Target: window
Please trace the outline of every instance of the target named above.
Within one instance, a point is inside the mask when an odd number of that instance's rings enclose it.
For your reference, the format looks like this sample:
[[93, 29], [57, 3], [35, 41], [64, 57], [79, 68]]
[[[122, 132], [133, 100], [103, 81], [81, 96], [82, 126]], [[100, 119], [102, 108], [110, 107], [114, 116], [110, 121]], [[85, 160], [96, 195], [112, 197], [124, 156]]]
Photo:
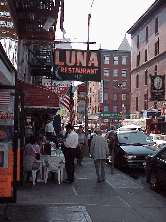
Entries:
[[157, 109], [157, 102], [154, 102], [154, 109]]
[[136, 88], [139, 88], [139, 75], [137, 73], [136, 80]]
[[126, 56], [122, 56], [122, 65], [127, 65], [127, 57]]
[[147, 85], [147, 70], [145, 70], [145, 85]]
[[155, 44], [155, 56], [159, 54], [159, 37], [157, 41]]
[[104, 76], [109, 76], [109, 69], [104, 69]]
[[104, 64], [109, 64], [109, 56], [104, 56]]
[[144, 94], [144, 110], [147, 110], [149, 108], [147, 107], [148, 101], [148, 95], [146, 94]]
[[126, 101], [126, 94], [122, 94], [122, 101]]
[[158, 32], [158, 18], [159, 17], [155, 18], [155, 34], [159, 33]]
[[104, 100], [108, 100], [109, 93], [108, 92], [104, 92]]
[[123, 90], [125, 88], [127, 88], [127, 81], [122, 81], [122, 86]]
[[114, 56], [113, 59], [113, 63], [114, 65], [118, 65], [118, 56]]
[[137, 68], [140, 64], [140, 51], [139, 54], [137, 56]]
[[155, 67], [155, 76], [157, 76], [157, 64]]
[[116, 101], [117, 101], [118, 98], [117, 93], [113, 93], [113, 100]]
[[148, 25], [146, 28], [146, 42], [148, 42]]
[[136, 97], [136, 111], [138, 111], [138, 97]]
[[145, 63], [147, 60], [147, 48], [145, 51]]
[[108, 112], [109, 110], [109, 109], [108, 105], [104, 105], [104, 112]]
[[116, 105], [114, 106], [113, 107], [113, 112], [117, 112], [117, 105]]
[[113, 77], [118, 77], [118, 69], [113, 69]]
[[118, 86], [118, 80], [113, 80], [113, 86]]
[[103, 86], [104, 84], [104, 88], [109, 88], [109, 80], [107, 79], [106, 79], [102, 82], [104, 82]]
[[127, 70], [123, 69], [122, 70], [122, 77], [127, 77]]
[[139, 35], [137, 35], [137, 48], [139, 48]]

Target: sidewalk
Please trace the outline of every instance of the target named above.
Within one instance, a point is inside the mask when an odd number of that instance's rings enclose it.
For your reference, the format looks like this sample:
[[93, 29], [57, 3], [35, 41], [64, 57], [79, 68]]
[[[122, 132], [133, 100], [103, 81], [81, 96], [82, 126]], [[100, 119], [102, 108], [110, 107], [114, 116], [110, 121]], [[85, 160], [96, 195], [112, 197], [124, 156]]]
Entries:
[[[98, 183], [96, 179], [95, 169], [93, 161], [86, 156], [83, 161], [83, 166], [76, 166], [75, 177], [75, 182], [72, 184], [63, 184], [58, 185], [57, 180], [48, 182], [47, 184], [42, 183], [38, 183], [34, 186], [30, 182], [21, 187], [18, 188], [17, 197], [17, 204], [8, 204], [7, 213], [12, 219], [11, 221], [24, 222], [49, 222], [53, 221], [58, 222], [92, 222], [132, 222], [162, 222], [166, 221], [166, 199], [150, 189], [146, 185], [145, 187], [132, 179], [123, 173], [115, 169], [113, 174], [111, 174], [111, 167], [106, 165], [106, 181], [104, 182]], [[66, 174], [64, 169], [64, 179]]]

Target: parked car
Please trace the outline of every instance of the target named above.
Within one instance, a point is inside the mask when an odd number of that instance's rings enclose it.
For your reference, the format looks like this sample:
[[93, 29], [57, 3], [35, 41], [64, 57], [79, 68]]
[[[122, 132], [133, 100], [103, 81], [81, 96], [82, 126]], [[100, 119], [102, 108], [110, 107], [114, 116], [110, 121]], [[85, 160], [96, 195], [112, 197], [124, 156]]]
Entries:
[[158, 151], [156, 154], [150, 155], [146, 158], [145, 173], [146, 173], [147, 181], [150, 185], [153, 190], [157, 190], [158, 188], [163, 186], [164, 184], [166, 187], [166, 148], [162, 148], [164, 149]]
[[166, 147], [166, 141], [164, 140], [164, 136], [160, 134], [151, 134], [149, 135], [156, 144], [157, 145], [159, 149], [164, 149], [162, 148]]
[[117, 132], [118, 140], [118, 144], [114, 152], [114, 162], [117, 167], [117, 168], [130, 167], [144, 167], [143, 163], [145, 162], [146, 158], [149, 154], [154, 154], [157, 152], [157, 148], [154, 144], [152, 138], [148, 136], [148, 135], [141, 131], [137, 131], [130, 130], [132, 131], [122, 131]]
[[142, 127], [132, 124], [128, 125], [126, 125], [121, 127], [116, 130], [119, 131], [127, 131], [136, 130], [140, 130], [141, 128]]

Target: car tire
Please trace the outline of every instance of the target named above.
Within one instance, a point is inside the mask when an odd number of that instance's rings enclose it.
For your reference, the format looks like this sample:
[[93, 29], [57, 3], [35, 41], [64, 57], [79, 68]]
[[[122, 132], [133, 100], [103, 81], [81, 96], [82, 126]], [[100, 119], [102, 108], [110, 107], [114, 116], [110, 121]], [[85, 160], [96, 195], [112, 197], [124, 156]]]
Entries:
[[149, 184], [150, 182], [151, 189], [156, 191], [159, 187], [159, 181], [157, 175], [153, 172], [151, 172], [149, 176]]

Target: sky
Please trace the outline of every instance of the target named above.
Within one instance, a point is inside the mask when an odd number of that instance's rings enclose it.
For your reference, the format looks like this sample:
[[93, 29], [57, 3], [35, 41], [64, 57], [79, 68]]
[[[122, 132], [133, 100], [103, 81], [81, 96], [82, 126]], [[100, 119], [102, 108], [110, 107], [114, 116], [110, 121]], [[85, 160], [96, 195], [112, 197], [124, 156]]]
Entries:
[[[101, 43], [101, 49], [117, 50], [121, 43], [125, 35], [125, 34], [130, 28], [145, 12], [156, 0], [138, 0], [140, 1], [132, 0], [83, 0], [65, 0], [64, 17], [64, 29], [66, 33], [64, 36], [66, 38], [70, 38], [74, 42], [87, 42], [88, 38], [88, 14], [91, 13], [90, 25], [89, 32], [89, 40], [97, 43], [89, 46], [89, 50], [98, 50]], [[86, 50], [87, 48], [86, 44], [80, 44], [72, 44], [72, 48]], [[63, 35], [59, 28], [59, 24], [58, 22], [56, 33], [56, 39], [62, 39]], [[131, 46], [131, 36], [126, 33], [126, 37]]]

